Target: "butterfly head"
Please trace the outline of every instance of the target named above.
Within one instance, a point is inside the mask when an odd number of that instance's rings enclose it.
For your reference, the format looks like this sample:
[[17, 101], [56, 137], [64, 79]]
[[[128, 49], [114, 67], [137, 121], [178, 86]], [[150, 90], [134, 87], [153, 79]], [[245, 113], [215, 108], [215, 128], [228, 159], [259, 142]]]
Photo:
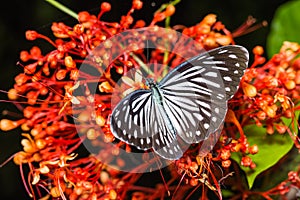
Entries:
[[155, 79], [150, 78], [146, 78], [146, 86], [150, 88], [154, 87], [156, 84], [154, 80]]

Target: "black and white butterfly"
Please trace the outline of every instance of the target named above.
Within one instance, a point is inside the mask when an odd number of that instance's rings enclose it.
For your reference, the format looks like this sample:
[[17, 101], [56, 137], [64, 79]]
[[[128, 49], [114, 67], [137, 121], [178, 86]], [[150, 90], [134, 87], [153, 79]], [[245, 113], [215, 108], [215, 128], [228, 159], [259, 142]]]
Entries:
[[227, 101], [232, 98], [239, 86], [240, 81], [247, 67], [249, 57], [248, 52], [244, 47], [235, 45], [230, 45], [211, 50], [200, 54], [182, 63], [167, 74], [159, 83], [155, 83], [152, 79], [147, 79], [148, 90], [140, 89], [129, 94], [118, 103], [111, 114], [110, 128], [115, 137], [142, 150], [147, 150], [151, 148], [160, 156], [169, 160], [175, 160], [181, 157], [186, 147], [182, 146], [180, 140], [186, 144], [197, 143], [206, 139], [209, 135], [218, 131], [223, 123], [227, 110]]

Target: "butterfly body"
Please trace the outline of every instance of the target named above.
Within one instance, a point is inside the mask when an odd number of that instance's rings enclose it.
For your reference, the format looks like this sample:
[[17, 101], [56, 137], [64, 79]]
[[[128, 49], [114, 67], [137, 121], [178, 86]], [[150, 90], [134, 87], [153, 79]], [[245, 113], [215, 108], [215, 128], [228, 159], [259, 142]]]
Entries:
[[157, 104], [156, 105], [160, 111], [160, 113], [164, 116], [162, 116], [164, 121], [168, 128], [170, 133], [175, 137], [176, 135], [176, 131], [171, 121], [169, 115], [168, 117], [167, 113], [165, 109], [165, 106], [164, 97], [162, 92], [157, 83], [155, 83], [153, 79], [148, 79], [147, 81], [147, 85], [149, 86], [152, 93], [153, 99], [153, 104]]
[[117, 138], [142, 150], [146, 150], [152, 148], [156, 154], [166, 159], [173, 160], [180, 158], [186, 148], [178, 141], [182, 141], [187, 144], [197, 143], [206, 139], [220, 129], [224, 121], [227, 110], [227, 102], [234, 94], [238, 88], [240, 80], [247, 66], [248, 60], [248, 52], [244, 47], [233, 45], [218, 48], [198, 55], [184, 62], [169, 72], [158, 84], [151, 79], [147, 79], [146, 83], [150, 89], [146, 89], [137, 90], [129, 94], [118, 103], [112, 112], [110, 124], [113, 135]]

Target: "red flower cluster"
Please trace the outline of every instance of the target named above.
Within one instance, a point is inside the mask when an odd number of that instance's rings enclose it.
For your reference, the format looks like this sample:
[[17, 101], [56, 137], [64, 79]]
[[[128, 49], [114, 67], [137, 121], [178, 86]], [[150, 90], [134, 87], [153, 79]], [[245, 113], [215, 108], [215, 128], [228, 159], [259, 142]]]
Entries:
[[[282, 47], [279, 53], [273, 56], [269, 61], [265, 63], [266, 60], [263, 56], [263, 48], [258, 46], [253, 49], [254, 56], [255, 55], [253, 64], [247, 70], [241, 82], [241, 89], [229, 103], [230, 108], [235, 112], [229, 111], [227, 117], [227, 121], [233, 123], [236, 127], [236, 131], [240, 133], [240, 137], [237, 142], [235, 141], [231, 142], [234, 147], [231, 147], [233, 152], [241, 151], [244, 155], [246, 153], [255, 154], [259, 151], [257, 145], [250, 146], [248, 145], [246, 136], [241, 127], [255, 123], [258, 126], [266, 126], [266, 134], [274, 134], [275, 130], [279, 134], [289, 133], [291, 138], [294, 142], [296, 147], [300, 148], [296, 127], [292, 125], [291, 127], [283, 122], [283, 117], [285, 118], [292, 119], [292, 124], [297, 121], [295, 113], [299, 108], [299, 90], [300, 84], [299, 80], [300, 76], [300, 72], [298, 64], [299, 60], [298, 56], [300, 52], [300, 46], [295, 43], [285, 42]], [[255, 163], [253, 163], [249, 157], [246, 156], [242, 158], [241, 165], [246, 167], [255, 168]], [[232, 133], [227, 135], [231, 137]]]
[[[254, 48], [254, 63], [247, 71], [241, 83], [241, 88], [229, 104], [230, 109], [226, 118], [226, 123], [220, 139], [212, 153], [202, 157], [197, 154], [201, 144], [193, 144], [181, 159], [172, 163], [169, 167], [171, 178], [164, 185], [158, 194], [155, 189], [134, 185], [140, 175], [132, 173], [124, 173], [106, 166], [93, 155], [84, 157], [77, 153], [80, 146], [84, 140], [89, 140], [95, 146], [99, 145], [96, 138], [102, 137], [104, 142], [108, 143], [114, 141], [114, 137], [110, 131], [108, 118], [111, 111], [111, 103], [113, 88], [117, 85], [112, 72], [121, 75], [131, 69], [141, 69], [138, 60], [146, 61], [144, 52], [140, 50], [134, 51], [134, 56], [127, 52], [111, 63], [109, 59], [109, 55], [104, 52], [99, 52], [101, 56], [86, 60], [96, 47], [102, 45], [113, 51], [112, 45], [108, 39], [117, 34], [129, 29], [145, 27], [146, 23], [142, 20], [135, 21], [132, 16], [133, 12], [142, 8], [143, 3], [139, 0], [133, 0], [131, 10], [121, 18], [120, 23], [102, 21], [101, 16], [112, 9], [110, 4], [105, 2], [101, 4], [101, 10], [98, 16], [93, 15], [85, 11], [78, 14], [79, 23], [72, 27], [60, 22], [52, 25], [53, 34], [57, 38], [54, 42], [46, 36], [33, 31], [26, 31], [27, 40], [44, 39], [54, 46], [54, 50], [44, 54], [36, 45], [29, 51], [22, 51], [20, 57], [24, 65], [24, 72], [15, 77], [15, 84], [13, 89], [9, 90], [8, 97], [18, 105], [22, 111], [24, 117], [17, 121], [2, 119], [0, 123], [0, 128], [6, 132], [21, 125], [23, 138], [21, 143], [24, 149], [14, 155], [14, 162], [20, 166], [24, 183], [29, 195], [35, 199], [43, 197], [48, 198], [77, 199], [122, 199], [132, 191], [131, 198], [136, 199], [162, 198], [166, 195], [181, 195], [198, 188], [200, 185], [204, 186], [203, 195], [207, 193], [207, 188], [221, 197], [220, 182], [232, 173], [226, 175], [222, 177], [220, 169], [215, 166], [220, 162], [223, 169], [228, 169], [231, 164], [231, 152], [241, 152], [243, 156], [240, 164], [255, 169], [255, 165], [247, 154], [257, 154], [259, 146], [253, 144], [249, 145], [247, 137], [242, 128], [246, 125], [255, 123], [259, 126], [266, 125], [268, 134], [273, 134], [276, 129], [279, 134], [289, 132], [297, 147], [299, 147], [298, 140], [291, 130], [281, 121], [281, 116], [292, 118], [299, 102], [300, 68], [300, 60], [295, 58], [300, 52], [299, 44], [285, 43], [279, 54], [275, 55], [270, 61], [264, 64], [263, 51], [261, 47]], [[201, 48], [210, 49], [224, 45], [234, 44], [232, 35], [221, 22], [217, 20], [215, 15], [209, 14], [201, 22], [191, 27], [176, 26], [173, 28], [192, 38], [200, 44]], [[184, 60], [180, 57], [171, 53], [166, 53], [158, 48], [151, 52], [150, 60], [154, 63], [160, 63], [174, 67]], [[156, 27], [157, 22], [163, 21], [175, 12], [174, 4], [170, 3], [154, 14], [154, 18], [148, 27]], [[101, 74], [100, 78], [90, 74], [84, 74], [84, 80], [79, 80], [79, 66], [86, 61], [90, 66]], [[288, 180], [299, 187], [299, 173], [293, 173]], [[98, 84], [98, 92], [92, 96], [89, 86], [92, 82]], [[28, 175], [23, 174], [22, 168], [23, 164], [28, 164], [30, 171]], [[127, 151], [131, 151], [129, 146], [120, 141], [116, 146], [125, 146]], [[126, 164], [123, 159], [118, 159], [117, 164], [121, 167]], [[78, 88], [82, 88], [81, 95], [72, 95]], [[163, 72], [157, 69], [153, 71], [158, 76], [162, 76]], [[118, 156], [118, 149], [113, 149], [110, 153]], [[135, 82], [125, 78], [125, 82], [130, 84]], [[104, 71], [101, 66], [110, 63]], [[78, 110], [72, 109], [72, 105], [78, 105]], [[75, 125], [73, 121], [75, 117], [79, 124]], [[77, 128], [84, 134], [79, 136]], [[144, 87], [138, 84], [133, 87]]]

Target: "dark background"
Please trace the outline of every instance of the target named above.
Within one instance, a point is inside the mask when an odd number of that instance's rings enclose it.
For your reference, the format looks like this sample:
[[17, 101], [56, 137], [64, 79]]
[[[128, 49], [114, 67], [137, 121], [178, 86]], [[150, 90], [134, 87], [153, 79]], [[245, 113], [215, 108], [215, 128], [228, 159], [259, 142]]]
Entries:
[[[0, 8], [0, 89], [6, 91], [12, 88], [15, 76], [22, 71], [21, 67], [16, 65], [21, 50], [28, 50], [31, 46], [36, 45], [42, 46], [42, 51], [46, 53], [50, 46], [46, 43], [42, 41], [25, 41], [25, 30], [35, 30], [52, 37], [50, 30], [51, 23], [55, 21], [62, 21], [69, 25], [75, 24], [76, 20], [66, 15], [43, 0], [20, 1], [14, 0], [9, 0], [2, 4]], [[188, 26], [196, 24], [206, 15], [210, 13], [217, 14], [219, 21], [220, 19], [231, 32], [237, 28], [251, 15], [257, 19], [258, 23], [264, 20], [270, 23], [276, 9], [282, 4], [288, 1], [280, 0], [270, 0], [266, 1], [258, 0], [245, 0], [241, 1], [233, 0], [182, 0], [176, 7], [176, 12], [171, 21], [171, 25], [180, 24]], [[0, 199], [29, 199], [24, 189], [19, 171], [19, 167], [10, 161], [0, 169]], [[22, 149], [20, 142], [21, 140], [20, 130], [9, 132], [0, 132], [0, 163], [2, 163], [16, 152]], [[243, 45], [250, 51], [254, 46], [259, 45], [265, 46], [267, 37], [269, 30], [269, 26], [235, 39], [238, 44]], [[86, 10], [92, 13], [97, 14], [102, 1], [96, 0], [61, 0], [60, 2], [64, 4], [76, 12]], [[112, 4], [112, 10], [104, 15], [103, 19], [109, 21], [119, 21], [121, 15], [125, 14], [131, 6], [131, 0], [114, 0], [109, 2]], [[151, 21], [153, 12], [158, 9], [161, 4], [169, 1], [149, 0], [144, 0], [144, 5], [142, 10], [138, 11], [134, 14], [135, 19], [143, 19], [147, 22]], [[0, 102], [0, 111], [9, 110], [13, 112], [12, 115], [18, 116], [18, 111], [12, 104], [5, 102]], [[7, 99], [4, 93], [0, 91], [0, 99], [3, 100]], [[0, 119], [3, 117], [0, 112]]]

